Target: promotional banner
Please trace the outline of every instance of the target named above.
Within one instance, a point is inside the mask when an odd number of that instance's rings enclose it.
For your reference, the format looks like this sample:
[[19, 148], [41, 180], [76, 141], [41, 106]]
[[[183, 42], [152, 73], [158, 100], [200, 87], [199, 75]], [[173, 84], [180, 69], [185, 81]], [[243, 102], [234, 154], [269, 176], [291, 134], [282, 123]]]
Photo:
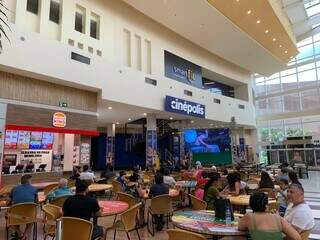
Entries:
[[107, 158], [106, 161], [107, 165], [109, 162], [111, 165], [115, 165], [113, 163], [114, 157], [115, 143], [114, 145], [115, 137], [111, 136], [108, 136], [107, 139], [106, 157]]
[[146, 148], [146, 165], [148, 168], [152, 168], [154, 166], [157, 154], [157, 135], [155, 130], [147, 130]]

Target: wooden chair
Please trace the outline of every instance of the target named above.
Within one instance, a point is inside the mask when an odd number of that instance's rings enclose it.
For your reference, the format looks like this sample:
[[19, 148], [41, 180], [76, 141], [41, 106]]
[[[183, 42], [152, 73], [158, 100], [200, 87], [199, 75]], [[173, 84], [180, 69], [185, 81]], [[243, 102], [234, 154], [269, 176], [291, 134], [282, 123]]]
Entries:
[[[27, 225], [32, 224], [33, 226], [33, 239], [37, 239], [37, 223], [36, 219], [37, 215], [37, 209], [38, 205], [34, 203], [19, 203], [21, 204], [16, 204], [11, 206], [7, 211], [7, 214], [9, 214], [6, 218], [6, 239], [8, 240], [9, 238], [9, 228], [13, 226]], [[15, 215], [18, 217], [10, 216], [10, 214]]]
[[121, 201], [128, 203], [130, 209], [132, 207], [136, 204], [136, 199], [131, 195], [121, 192], [118, 192], [117, 195], [118, 200]]
[[270, 188], [259, 188], [258, 190], [259, 192], [263, 192], [267, 194], [269, 198], [275, 198], [275, 194], [274, 189]]
[[311, 234], [312, 229], [308, 230], [305, 230], [300, 233], [301, 240], [308, 240], [309, 238], [310, 232]]
[[273, 202], [268, 203], [268, 212], [274, 213], [279, 210], [279, 203], [275, 201]]
[[11, 185], [4, 185], [0, 190], [0, 196], [6, 196], [10, 194], [12, 190], [16, 185], [9, 184]]
[[72, 239], [83, 240], [91, 240], [93, 228], [93, 224], [89, 221], [77, 218], [69, 217], [62, 217], [61, 219], [62, 227], [61, 240], [68, 240]]
[[114, 240], [116, 239], [116, 235], [117, 231], [125, 231], [127, 236], [128, 240], [130, 240], [130, 237], [129, 232], [134, 231], [136, 231], [139, 240], [140, 240], [140, 236], [138, 230], [136, 226], [136, 221], [139, 208], [141, 204], [141, 203], [135, 205], [121, 214], [121, 220], [116, 221], [113, 225], [113, 226], [107, 229], [107, 231], [111, 229], [115, 230], [114, 231]]
[[180, 240], [184, 239], [193, 240], [205, 240], [207, 239], [203, 236], [199, 234], [193, 233], [189, 231], [180, 230], [176, 229], [170, 229], [166, 231], [169, 237], [169, 240]]
[[190, 194], [189, 193], [190, 200], [191, 198], [192, 209], [195, 210], [206, 210], [207, 208], [207, 203], [204, 201]]
[[75, 187], [75, 182], [77, 181], [69, 179], [68, 182], [68, 186], [70, 189], [74, 187]]
[[[155, 231], [154, 226], [155, 224], [154, 219], [154, 215], [164, 215], [167, 219], [167, 227], [168, 229], [168, 225], [169, 219], [172, 214], [172, 202], [170, 196], [165, 194], [166, 195], [160, 195], [155, 197], [151, 199], [151, 203], [147, 214], [147, 228], [149, 233], [153, 236], [154, 236]], [[151, 216], [152, 232], [151, 231], [149, 227], [149, 216]]]
[[112, 191], [115, 195], [119, 192], [123, 192], [121, 183], [115, 180], [112, 180], [111, 185], [112, 183]]
[[43, 189], [44, 195], [46, 195], [46, 197], [49, 193], [50, 192], [59, 186], [57, 185], [59, 184], [51, 184], [47, 186]]
[[[42, 209], [45, 214], [45, 219], [48, 221], [56, 221], [56, 219], [60, 218], [62, 213], [61, 212], [61, 208], [57, 206], [49, 204], [47, 204], [43, 206]], [[44, 240], [49, 236], [53, 238], [55, 238], [56, 225], [46, 224], [44, 224], [43, 230], [44, 232], [44, 236], [45, 236]]]
[[50, 202], [51, 205], [54, 205], [59, 207], [62, 208], [64, 203], [66, 200], [66, 199], [70, 197], [70, 195], [62, 195], [64, 196], [60, 196], [56, 198], [51, 201]]

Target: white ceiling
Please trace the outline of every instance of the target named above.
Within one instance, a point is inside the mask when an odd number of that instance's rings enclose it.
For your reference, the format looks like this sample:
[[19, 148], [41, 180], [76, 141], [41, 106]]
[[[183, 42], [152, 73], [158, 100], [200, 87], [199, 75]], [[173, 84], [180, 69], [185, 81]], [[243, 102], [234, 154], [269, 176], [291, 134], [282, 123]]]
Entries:
[[254, 73], [259, 73], [267, 76], [286, 68], [286, 64], [281, 61], [273, 55], [261, 45], [248, 35], [242, 31], [223, 15], [209, 4], [206, 0], [122, 0], [156, 21], [174, 31], [198, 45], [219, 56], [228, 61], [229, 61]]

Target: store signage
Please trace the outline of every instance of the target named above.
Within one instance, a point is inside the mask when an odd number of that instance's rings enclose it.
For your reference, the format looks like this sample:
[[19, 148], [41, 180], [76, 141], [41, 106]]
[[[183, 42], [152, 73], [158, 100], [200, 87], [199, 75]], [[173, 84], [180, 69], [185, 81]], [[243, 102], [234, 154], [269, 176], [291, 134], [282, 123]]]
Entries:
[[63, 113], [61, 112], [57, 112], [53, 114], [53, 126], [59, 128], [64, 128], [66, 125], [66, 115]]
[[59, 107], [68, 107], [68, 103], [66, 102], [59, 102]]
[[201, 104], [192, 102], [185, 100], [169, 96], [166, 96], [165, 101], [165, 111], [181, 114], [186, 115], [193, 116], [201, 118], [205, 118], [205, 106]]
[[166, 50], [164, 54], [165, 58], [165, 76], [167, 77], [184, 83], [190, 85], [200, 88], [202, 88], [203, 85], [202, 80], [202, 68], [199, 66], [193, 63], [171, 53], [167, 51]]

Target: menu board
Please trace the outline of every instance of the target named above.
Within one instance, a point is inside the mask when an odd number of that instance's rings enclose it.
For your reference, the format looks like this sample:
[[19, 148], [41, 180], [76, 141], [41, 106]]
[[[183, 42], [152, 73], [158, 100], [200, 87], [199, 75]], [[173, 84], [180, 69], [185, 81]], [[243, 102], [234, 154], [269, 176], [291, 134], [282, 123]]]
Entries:
[[14, 130], [6, 130], [5, 139], [5, 148], [8, 149], [16, 149], [17, 147], [18, 135], [18, 131]]
[[42, 138], [42, 132], [31, 132], [31, 141], [30, 139], [29, 149], [39, 149], [41, 148]]
[[18, 144], [18, 149], [29, 149], [30, 139], [31, 135], [30, 131], [19, 131]]
[[54, 134], [49, 132], [43, 132], [42, 139], [41, 149], [52, 149], [54, 137]]

